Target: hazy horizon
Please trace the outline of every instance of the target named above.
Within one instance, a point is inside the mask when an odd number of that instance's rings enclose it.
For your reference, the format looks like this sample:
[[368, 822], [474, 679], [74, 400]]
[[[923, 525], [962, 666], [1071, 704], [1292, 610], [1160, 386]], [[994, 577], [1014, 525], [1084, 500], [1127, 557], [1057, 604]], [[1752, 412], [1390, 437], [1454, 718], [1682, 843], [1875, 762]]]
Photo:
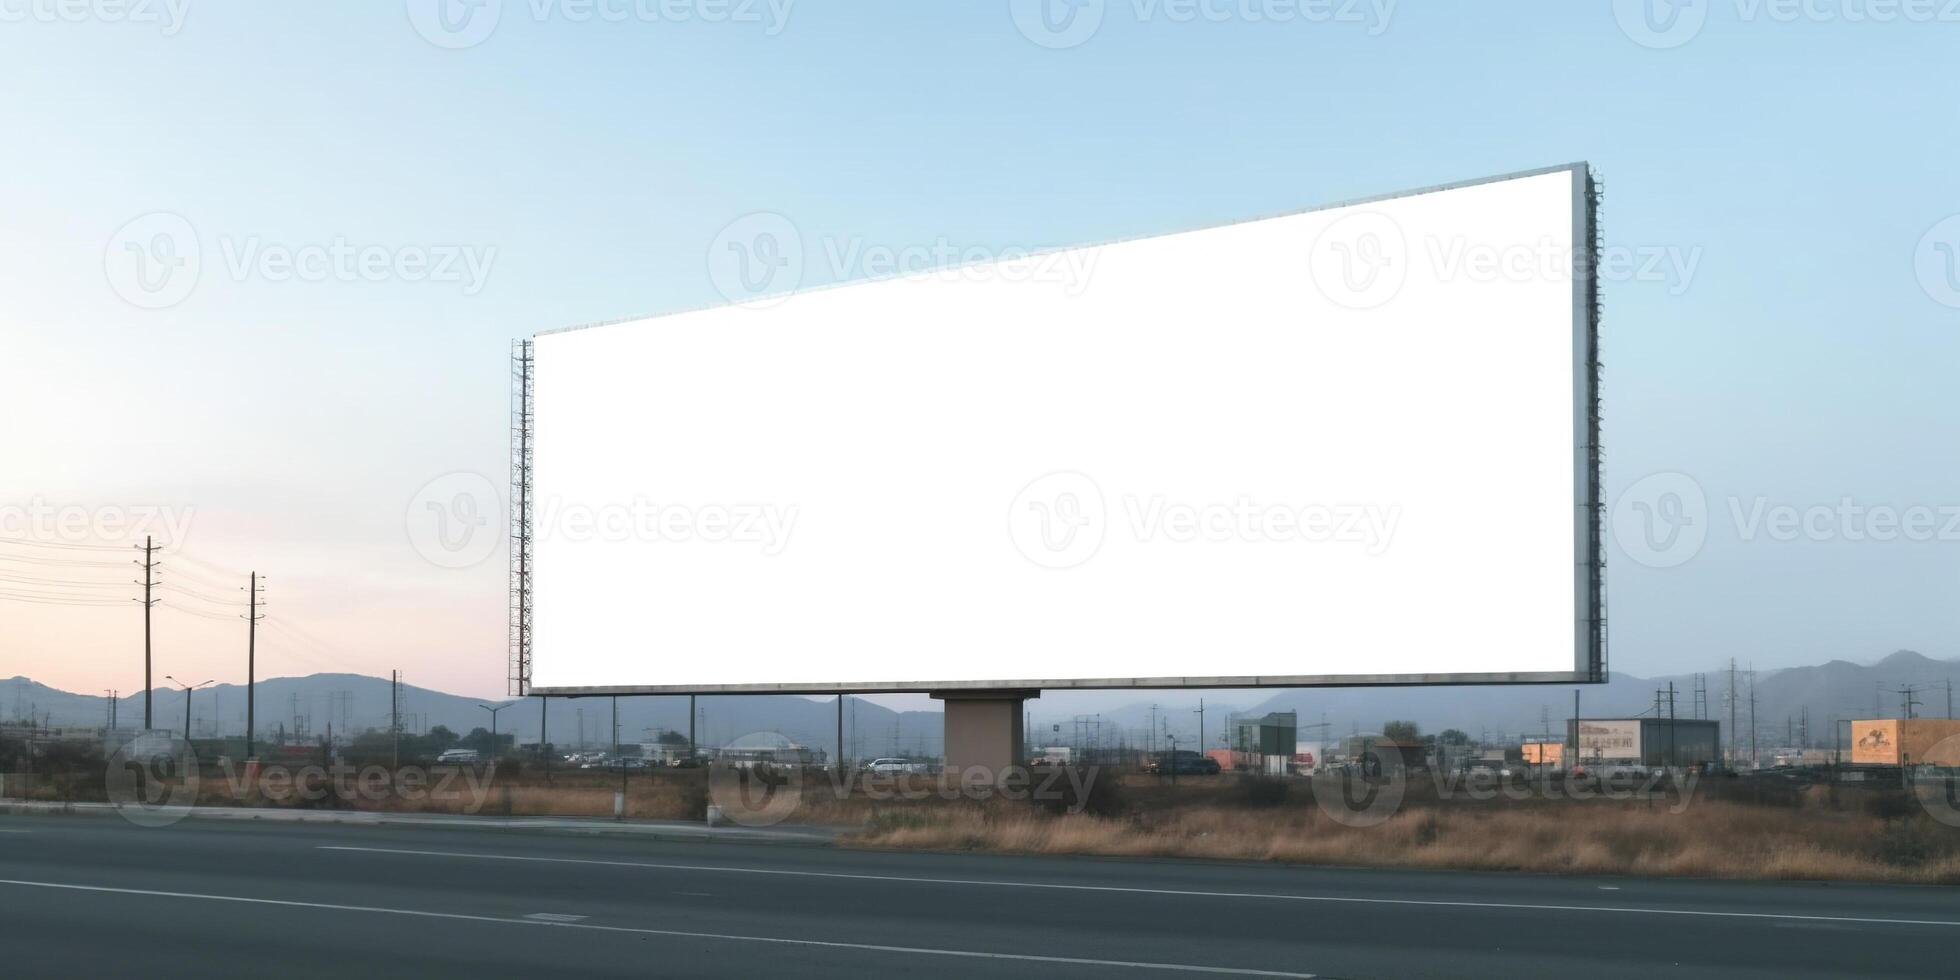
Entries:
[[801, 241], [801, 286], [868, 276], [899, 263], [1134, 237], [1583, 159], [1604, 179], [1603, 359], [1609, 670], [1645, 677], [1707, 669], [1733, 655], [1764, 669], [1916, 650], [1940, 660], [1960, 652], [1960, 464], [1951, 452], [1960, 406], [1946, 394], [1960, 348], [1960, 180], [1945, 150], [1960, 81], [1950, 69], [1955, 23], [1785, 23], [1713, 8], [1685, 39], [1624, 28], [1611, 9], [1359, 6], [1359, 22], [1191, 22], [1111, 4], [1088, 36], [1042, 36], [1002, 3], [946, 8], [762, 6], [757, 20], [597, 23], [511, 5], [487, 36], [436, 35], [391, 4], [306, 10], [202, 2], [175, 24], [24, 19], [0, 25], [0, 72], [17, 96], [0, 104], [8, 182], [0, 186], [0, 405], [14, 440], [0, 491], [0, 670], [78, 693], [141, 686], [136, 516], [167, 541], [155, 635], [156, 676], [243, 682], [245, 573], [266, 575], [259, 675], [404, 670], [413, 683], [486, 698], [505, 693], [508, 602], [500, 499], [506, 486], [510, 340], [545, 329], [695, 307], [728, 299], [713, 250], [756, 212], [783, 218]]

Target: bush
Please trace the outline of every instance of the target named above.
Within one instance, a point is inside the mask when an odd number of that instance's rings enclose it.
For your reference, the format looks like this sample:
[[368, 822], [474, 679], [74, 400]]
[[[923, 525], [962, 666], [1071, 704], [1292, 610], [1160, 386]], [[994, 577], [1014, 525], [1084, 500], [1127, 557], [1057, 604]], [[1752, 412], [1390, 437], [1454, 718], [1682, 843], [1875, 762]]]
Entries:
[[1284, 779], [1267, 775], [1252, 775], [1239, 780], [1232, 795], [1234, 803], [1248, 807], [1276, 807], [1286, 802], [1290, 784]]
[[1089, 767], [1070, 774], [1065, 772], [1049, 782], [1045, 774], [1037, 779], [1036, 789], [1046, 791], [1036, 793], [1036, 805], [1053, 814], [1081, 812], [1104, 817], [1122, 816], [1130, 812], [1131, 806], [1119, 775], [1115, 770], [1101, 767]]

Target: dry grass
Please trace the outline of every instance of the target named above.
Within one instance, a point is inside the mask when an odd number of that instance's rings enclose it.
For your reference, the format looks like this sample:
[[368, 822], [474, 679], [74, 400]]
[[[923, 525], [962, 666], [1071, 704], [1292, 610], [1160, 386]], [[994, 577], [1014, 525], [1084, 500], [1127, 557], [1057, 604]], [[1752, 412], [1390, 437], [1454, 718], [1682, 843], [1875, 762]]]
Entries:
[[1236, 859], [1331, 865], [1761, 879], [1808, 879], [1960, 884], [1960, 832], [1921, 815], [1893, 820], [1812, 806], [1775, 808], [1712, 800], [1692, 800], [1682, 813], [1636, 801], [1540, 801], [1528, 804], [1420, 805], [1406, 808], [1378, 826], [1358, 828], [1335, 822], [1308, 799], [1259, 810], [1214, 803], [1112, 816], [1052, 815], [1028, 808], [998, 805], [928, 810], [886, 809], [849, 842], [881, 848], [966, 849], [1021, 853]]
[[[1148, 776], [1104, 777], [1088, 801], [1090, 812], [1068, 813], [1060, 805], [998, 800], [981, 803], [934, 791], [896, 800], [889, 784], [859, 783], [843, 793], [813, 773], [789, 821], [854, 828], [843, 842], [861, 847], [982, 850], [1002, 852], [1255, 860], [1311, 864], [1760, 879], [1857, 880], [1960, 885], [1960, 830], [1937, 823], [1897, 792], [1852, 787], [1769, 788], [1712, 780], [1688, 799], [1447, 799], [1414, 784], [1400, 812], [1375, 827], [1350, 827], [1325, 816], [1302, 781], [1280, 787], [1228, 777], [1185, 779], [1175, 786]], [[460, 770], [423, 771], [421, 786], [384, 785], [379, 792], [279, 793], [263, 785], [242, 794], [225, 773], [206, 766], [198, 795], [201, 806], [239, 805], [514, 816], [611, 817], [619, 775], [602, 771], [557, 771], [548, 783], [535, 768], [506, 766], [473, 782]], [[707, 772], [697, 769], [632, 773], [626, 779], [628, 818], [699, 821], [708, 803]], [[8, 781], [9, 794], [54, 801], [101, 800], [102, 769], [77, 768]]]

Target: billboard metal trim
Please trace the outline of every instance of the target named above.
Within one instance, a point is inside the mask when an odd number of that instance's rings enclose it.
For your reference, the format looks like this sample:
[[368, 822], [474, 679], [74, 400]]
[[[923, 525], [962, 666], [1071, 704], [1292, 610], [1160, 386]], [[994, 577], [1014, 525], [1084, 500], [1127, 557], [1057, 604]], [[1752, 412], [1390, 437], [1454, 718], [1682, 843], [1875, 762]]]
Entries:
[[[532, 687], [529, 609], [525, 616], [525, 641], [520, 671], [522, 692], [530, 695], [563, 697], [671, 694], [811, 694], [900, 693], [1027, 688], [1047, 690], [1595, 684], [1607, 680], [1603, 533], [1604, 505], [1601, 474], [1598, 339], [1601, 315], [1597, 276], [1600, 243], [1597, 216], [1600, 189], [1590, 164], [1577, 162], [1437, 185], [1158, 233], [1029, 251], [1031, 257], [1165, 237], [1559, 173], [1572, 175], [1573, 306], [1575, 481], [1575, 652], [1572, 672], [1448, 673], [1369, 675], [1268, 675], [1047, 680], [856, 682], [779, 684]], [[739, 303], [719, 303], [683, 308], [660, 314], [586, 323], [537, 332], [536, 337], [665, 318]], [[786, 297], [900, 277], [896, 275], [847, 280], [751, 298]], [[521, 524], [524, 540], [513, 543], [528, 555], [532, 527], [528, 519]], [[527, 598], [534, 569], [523, 584]]]

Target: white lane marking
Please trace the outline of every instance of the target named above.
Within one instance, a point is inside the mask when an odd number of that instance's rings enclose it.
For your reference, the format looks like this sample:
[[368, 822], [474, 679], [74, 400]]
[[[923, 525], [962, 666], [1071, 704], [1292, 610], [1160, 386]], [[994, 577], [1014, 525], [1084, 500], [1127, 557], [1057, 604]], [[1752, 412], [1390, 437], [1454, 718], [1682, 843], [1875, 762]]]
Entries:
[[1372, 898], [1248, 892], [1229, 892], [997, 880], [961, 879], [659, 863], [329, 845], [318, 845], [316, 849], [402, 855], [605, 866], [650, 869], [957, 885], [1201, 897], [1383, 905], [1620, 913], [1872, 924], [1960, 927], [1960, 920], [1933, 920], [1782, 913], [1519, 903]]
[[182, 899], [190, 899], [336, 911], [387, 914], [426, 918], [523, 925], [669, 937], [981, 959], [1212, 974], [1289, 978], [1293, 980], [1314, 980], [1316, 974], [1190, 964], [1114, 960], [816, 940], [605, 925], [459, 913], [193, 893], [22, 880], [0, 879], [0, 885]]
[[32, 831], [23, 829], [14, 829], [0, 828], [0, 833], [17, 834], [27, 834], [32, 833]]
[[524, 916], [524, 918], [543, 922], [557, 922], [562, 923], [577, 922], [588, 918], [588, 916], [571, 914], [555, 913], [532, 913]]

